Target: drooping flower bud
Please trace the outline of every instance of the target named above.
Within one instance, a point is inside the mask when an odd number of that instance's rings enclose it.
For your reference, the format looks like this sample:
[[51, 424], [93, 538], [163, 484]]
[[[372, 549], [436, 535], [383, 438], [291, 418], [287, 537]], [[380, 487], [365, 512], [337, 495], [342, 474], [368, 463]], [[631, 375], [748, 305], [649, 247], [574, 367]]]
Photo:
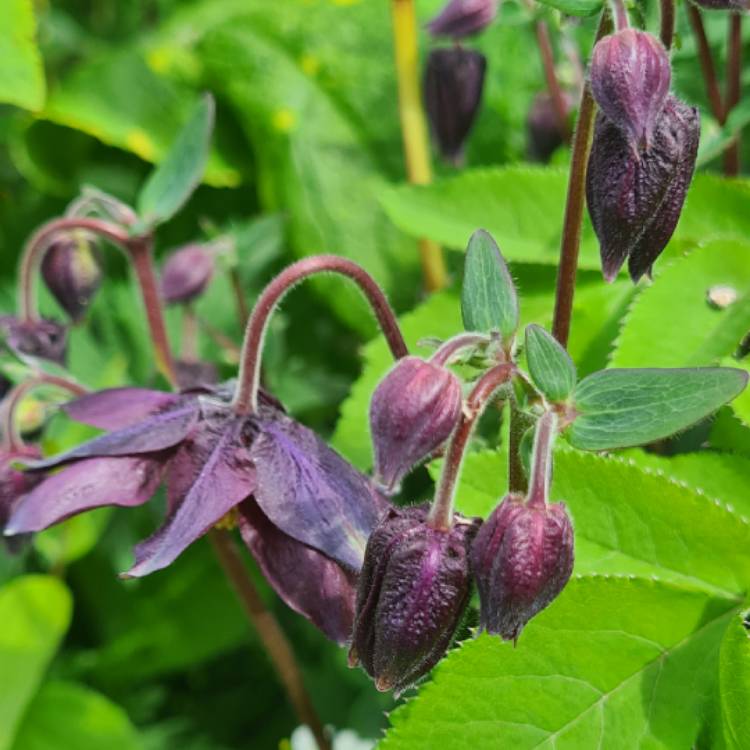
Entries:
[[587, 202], [593, 226], [599, 240], [604, 278], [612, 281], [627, 258], [631, 277], [635, 281], [647, 273], [672, 236], [680, 215], [695, 166], [700, 130], [698, 109], [688, 106], [669, 96], [658, 120], [651, 148], [640, 153], [634, 151], [621, 131], [601, 113], [597, 117], [586, 179]]
[[625, 28], [600, 40], [594, 47], [590, 69], [591, 94], [606, 117], [626, 134], [632, 143], [639, 149], [648, 148], [651, 143], [658, 118], [664, 106], [671, 80], [671, 70], [668, 54], [658, 39], [645, 32], [629, 28]]
[[61, 233], [51, 244], [45, 254], [41, 264], [41, 274], [47, 287], [60, 305], [75, 323], [82, 319], [102, 281], [102, 274], [98, 248], [91, 233], [79, 230], [71, 232]]
[[45, 319], [26, 321], [14, 316], [0, 316], [0, 334], [4, 335], [8, 346], [14, 351], [20, 354], [47, 359], [58, 364], [64, 364], [67, 348], [67, 329], [56, 321]]
[[[547, 164], [555, 151], [565, 142], [565, 134], [551, 96], [545, 92], [537, 95], [534, 99], [526, 120], [529, 159]], [[565, 106], [566, 116], [570, 114], [572, 103], [572, 99], [569, 94], [564, 94], [563, 101]]]
[[457, 377], [443, 366], [411, 356], [400, 359], [379, 384], [373, 394], [370, 406], [370, 427], [374, 449], [374, 473], [376, 481], [388, 492], [396, 492], [401, 481], [411, 468], [434, 452], [451, 434], [460, 417], [462, 401], [461, 385]]
[[480, 32], [492, 22], [497, 14], [498, 0], [450, 0], [438, 14], [428, 22], [427, 29], [434, 36], [445, 36], [457, 39], [476, 34]]
[[167, 259], [162, 269], [161, 280], [161, 290], [164, 301], [168, 304], [184, 303], [191, 302], [202, 294], [210, 282], [215, 269], [215, 252], [208, 246], [197, 244], [191, 244], [174, 251]]
[[508, 640], [516, 640], [527, 622], [550, 603], [561, 592], [571, 575], [573, 564], [573, 532], [571, 523], [563, 503], [531, 507], [520, 495], [509, 495], [499, 505], [481, 527], [472, 546], [471, 556], [472, 568], [480, 596], [480, 626], [492, 634], [497, 634]]
[[380, 690], [403, 691], [427, 673], [447, 651], [470, 596], [469, 548], [478, 526], [478, 521], [457, 517], [449, 530], [434, 529], [426, 523], [429, 504], [401, 509], [391, 508], [369, 538], [359, 582], [355, 620], [350, 657], [350, 665], [361, 664]]
[[451, 49], [437, 49], [430, 52], [427, 62], [424, 81], [424, 95], [426, 109], [432, 132], [440, 152], [445, 159], [453, 164], [460, 164], [463, 154], [463, 146], [475, 120], [481, 101], [486, 68], [486, 58], [479, 52], [456, 47]]

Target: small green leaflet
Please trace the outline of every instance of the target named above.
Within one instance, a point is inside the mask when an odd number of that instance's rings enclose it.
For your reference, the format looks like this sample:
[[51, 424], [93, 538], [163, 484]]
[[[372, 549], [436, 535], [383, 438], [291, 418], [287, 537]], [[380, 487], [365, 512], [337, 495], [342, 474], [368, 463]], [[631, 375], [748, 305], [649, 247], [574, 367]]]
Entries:
[[0, 102], [5, 102], [29, 109], [40, 110], [44, 104], [46, 89], [42, 59], [35, 40], [36, 25], [32, 0], [1, 0], [0, 5], [0, 79]]
[[750, 745], [750, 636], [741, 618], [737, 616], [731, 622], [724, 636], [720, 652], [719, 672], [721, 711], [724, 735], [727, 746], [733, 750], [746, 750]]
[[576, 385], [577, 375], [574, 363], [563, 347], [555, 340], [553, 336], [540, 326], [533, 324], [526, 327], [525, 351], [531, 377], [535, 384], [550, 401], [557, 402], [565, 401], [569, 397]]
[[497, 245], [489, 233], [481, 229], [474, 232], [469, 241], [465, 257], [464, 274], [461, 298], [461, 309], [464, 326], [468, 331], [488, 332], [494, 330], [499, 331], [504, 341], [510, 340], [517, 330], [519, 319], [518, 297], [510, 273]]
[[729, 368], [692, 368], [688, 369], [613, 369], [600, 371], [585, 378], [579, 383], [574, 392], [574, 405], [578, 415], [567, 431], [568, 439], [573, 446], [585, 450], [601, 450], [641, 445], [669, 436], [698, 422], [738, 395], [744, 389], [749, 375], [742, 370]]
[[558, 10], [563, 14], [577, 16], [589, 16], [598, 12], [601, 8], [603, 3], [599, 0], [540, 0], [543, 4]]
[[176, 138], [171, 148], [163, 160], [151, 173], [138, 196], [137, 207], [141, 222], [136, 230], [150, 229], [170, 219], [183, 206], [202, 179], [208, 155], [211, 135], [213, 129], [215, 107], [213, 98], [209, 93], [200, 99], [188, 121]]

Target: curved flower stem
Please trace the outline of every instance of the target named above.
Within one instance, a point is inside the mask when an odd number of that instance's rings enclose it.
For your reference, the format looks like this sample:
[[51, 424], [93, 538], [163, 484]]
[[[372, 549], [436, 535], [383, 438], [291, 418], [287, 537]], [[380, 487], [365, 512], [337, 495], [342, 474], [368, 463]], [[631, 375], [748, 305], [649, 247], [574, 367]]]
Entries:
[[629, 20], [624, 0], [610, 0], [614, 19], [615, 30], [620, 31], [629, 27]]
[[675, 23], [675, 5], [674, 0], [660, 0], [660, 39], [666, 50], [670, 50], [674, 39]]
[[325, 272], [341, 274], [357, 284], [369, 302], [394, 357], [398, 359], [409, 353], [394, 313], [384, 293], [370, 275], [359, 265], [342, 257], [330, 255], [319, 255], [306, 258], [287, 267], [268, 284], [259, 297], [247, 323], [242, 349], [237, 388], [232, 406], [237, 414], [256, 413], [263, 344], [268, 323], [272, 314], [282, 297], [294, 286], [309, 276]]
[[431, 356], [429, 361], [435, 364], [443, 366], [447, 364], [454, 356], [462, 351], [476, 346], [483, 343], [488, 344], [491, 340], [487, 335], [475, 333], [463, 333], [455, 336], [449, 339], [439, 346], [435, 352]]
[[240, 600], [249, 620], [255, 628], [265, 648], [300, 722], [307, 725], [313, 733], [319, 750], [330, 750], [331, 746], [323, 725], [316, 712], [306, 688], [291, 645], [274, 616], [266, 607], [249, 574], [234, 540], [229, 531], [213, 529], [208, 536], [216, 555], [226, 575]]
[[570, 141], [571, 134], [566, 103], [555, 69], [554, 56], [549, 34], [549, 30], [545, 21], [538, 19], [535, 23], [535, 32], [548, 91], [550, 95], [560, 128], [566, 143]]
[[558, 418], [554, 411], [546, 411], [540, 418], [537, 423], [534, 443], [528, 499], [529, 506], [544, 507], [548, 498], [552, 466], [552, 450], [556, 436], [557, 422]]
[[[725, 120], [740, 100], [742, 45], [742, 15], [738, 13], [729, 13], [729, 28], [727, 62], [726, 89], [725, 105], [724, 110]], [[740, 134], [739, 132], [725, 153], [724, 158], [724, 173], [728, 176], [737, 176], [740, 171]]]
[[15, 414], [18, 407], [28, 393], [35, 388], [46, 385], [57, 387], [70, 393], [74, 396], [82, 396], [89, 392], [84, 386], [60, 376], [50, 375], [43, 373], [38, 373], [15, 386], [2, 401], [2, 410], [0, 414], [0, 424], [2, 428], [2, 434], [1, 439], [4, 446], [11, 450], [19, 450], [23, 448], [24, 442], [16, 429]]
[[700, 9], [693, 4], [690, 0], [686, 0], [686, 6], [698, 49], [699, 57], [707, 94], [712, 113], [721, 126], [725, 121], [725, 115], [717, 76], [713, 58], [705, 30]]
[[35, 321], [39, 318], [34, 282], [35, 276], [41, 262], [55, 235], [62, 231], [85, 230], [109, 241], [124, 251], [132, 264], [141, 292], [155, 354], [157, 366], [173, 387], [177, 384], [171, 351], [164, 322], [163, 311], [153, 266], [152, 251], [152, 238], [148, 236], [130, 236], [122, 226], [100, 219], [83, 217], [67, 217], [50, 221], [35, 232], [26, 244], [20, 262], [18, 280], [19, 314], [24, 321]]
[[515, 371], [515, 364], [505, 363], [496, 366], [484, 373], [472, 390], [466, 400], [461, 418], [452, 435], [446, 451], [443, 467], [436, 491], [434, 500], [426, 523], [437, 529], [449, 529], [452, 523], [454, 499], [463, 461], [469, 441], [477, 422], [487, 405], [493, 398], [501, 387], [508, 383]]
[[[577, 123], [574, 135], [565, 211], [556, 289], [553, 323], [553, 334], [563, 347], [567, 345], [570, 329], [585, 198], [586, 171], [595, 111], [595, 104], [588, 85], [584, 85], [582, 92]], [[609, 32], [612, 25], [606, 8], [602, 13], [596, 36], [596, 42]]]
[[[408, 179], [413, 184], [429, 184], [432, 179], [428, 136], [422, 104], [418, 63], [417, 28], [414, 0], [392, 0], [393, 35], [399, 104], [399, 112]], [[424, 281], [428, 291], [435, 291], [447, 285], [447, 274], [441, 247], [433, 241], [423, 238], [418, 241]]]

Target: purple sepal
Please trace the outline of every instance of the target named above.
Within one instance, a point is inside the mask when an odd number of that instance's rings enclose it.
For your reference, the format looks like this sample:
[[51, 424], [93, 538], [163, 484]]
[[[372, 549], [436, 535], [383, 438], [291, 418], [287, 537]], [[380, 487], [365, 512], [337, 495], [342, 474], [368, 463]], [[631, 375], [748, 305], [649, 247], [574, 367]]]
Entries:
[[64, 364], [67, 351], [67, 328], [56, 321], [45, 319], [30, 321], [24, 321], [14, 316], [6, 315], [0, 317], [0, 332], [5, 335], [8, 346], [17, 354], [46, 359], [60, 365]]
[[[14, 465], [17, 461], [32, 460], [41, 456], [36, 446], [24, 446], [22, 450], [0, 451], [0, 532], [4, 531], [15, 507], [44, 477], [28, 473], [18, 470]], [[12, 537], [3, 537], [4, 544], [10, 553], [17, 553], [22, 547], [27, 535], [16, 535]]]
[[239, 526], [242, 537], [269, 583], [288, 606], [308, 619], [329, 638], [340, 645], [344, 645], [350, 636], [353, 625], [357, 575], [353, 572], [346, 570], [329, 557], [285, 534], [270, 522], [254, 500], [247, 500], [239, 506], [240, 516]]
[[[192, 474], [178, 477], [179, 488], [170, 487], [170, 505], [172, 509], [165, 523], [156, 533], [135, 548], [135, 565], [123, 575], [127, 577], [140, 577], [161, 569], [173, 562], [191, 543], [204, 534], [235, 506], [254, 492], [256, 484], [255, 473], [248, 448], [251, 438], [247, 435], [248, 419], [235, 416], [224, 422], [218, 422], [214, 430], [209, 422], [180, 448], [193, 454]], [[178, 470], [187, 470], [188, 464], [180, 462]], [[174, 467], [170, 467], [170, 478], [174, 477]]]
[[573, 529], [564, 504], [560, 503], [540, 507], [527, 505], [521, 496], [508, 495], [483, 524], [472, 545], [471, 556], [472, 569], [480, 596], [480, 626], [492, 634], [497, 634], [507, 640], [516, 640], [527, 622], [556, 598], [569, 579], [573, 569], [574, 551]]
[[401, 509], [392, 508], [370, 536], [358, 588], [356, 616], [350, 653], [350, 665], [360, 663], [380, 690], [393, 690], [400, 693], [425, 675], [442, 657], [449, 646], [470, 597], [469, 548], [478, 527], [478, 521], [456, 517], [450, 530], [434, 529], [426, 523], [429, 504]]
[[68, 416], [76, 421], [105, 430], [116, 430], [128, 427], [147, 418], [156, 412], [162, 411], [175, 404], [180, 397], [176, 394], [134, 387], [119, 387], [105, 390], [85, 395], [61, 406]]
[[439, 14], [429, 21], [426, 27], [433, 36], [445, 36], [457, 39], [476, 34], [485, 29], [494, 19], [497, 13], [498, 0], [450, 0], [439, 13]]
[[252, 458], [256, 467], [258, 484], [255, 497], [262, 510], [275, 525], [288, 535], [322, 552], [352, 570], [360, 570], [368, 537], [388, 504], [377, 492], [370, 481], [330, 448], [308, 428], [282, 415], [259, 423], [259, 433], [251, 449]]
[[215, 252], [209, 247], [197, 244], [192, 244], [179, 249], [170, 254], [163, 266], [161, 276], [161, 292], [166, 304], [184, 303], [192, 301], [202, 294], [212, 278], [215, 267]]
[[95, 458], [78, 462], [50, 476], [42, 481], [18, 502], [5, 529], [5, 534], [10, 536], [21, 533], [39, 531], [83, 511], [103, 506], [137, 506], [150, 499], [160, 484], [162, 474], [163, 462], [155, 457], [118, 457], [114, 458]]

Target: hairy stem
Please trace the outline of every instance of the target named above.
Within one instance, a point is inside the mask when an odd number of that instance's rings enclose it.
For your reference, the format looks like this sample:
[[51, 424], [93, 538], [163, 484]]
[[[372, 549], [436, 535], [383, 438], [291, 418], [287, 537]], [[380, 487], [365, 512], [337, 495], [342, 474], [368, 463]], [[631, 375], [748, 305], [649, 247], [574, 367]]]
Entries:
[[570, 141], [571, 134], [568, 119], [568, 110], [563, 92], [560, 85], [555, 69], [553, 49], [551, 44], [548, 27], [545, 21], [538, 19], [535, 23], [535, 32], [546, 82], [561, 132], [566, 143]]
[[[417, 28], [414, 0], [391, 0], [395, 59], [398, 90], [399, 111], [407, 173], [410, 182], [417, 185], [429, 184], [432, 179], [432, 173], [426, 123], [422, 103], [418, 61]], [[441, 247], [433, 241], [423, 238], [418, 242], [425, 285], [429, 292], [440, 289], [447, 285], [447, 274]]]
[[[562, 346], [567, 346], [570, 329], [585, 199], [586, 172], [595, 112], [595, 104], [588, 85], [583, 86], [573, 143], [558, 270], [553, 321], [553, 334]], [[611, 24], [606, 8], [602, 13], [595, 42], [609, 32]]]
[[674, 39], [675, 23], [675, 4], [674, 0], [660, 0], [660, 39], [666, 50], [670, 50]]
[[257, 399], [260, 376], [260, 369], [265, 332], [272, 313], [283, 296], [294, 286], [309, 276], [325, 272], [337, 273], [346, 277], [355, 283], [367, 298], [394, 357], [398, 359], [406, 355], [408, 351], [394, 313], [384, 293], [372, 277], [361, 267], [348, 259], [331, 255], [319, 255], [306, 258], [290, 265], [272, 280], [260, 295], [251, 314], [246, 327], [241, 356], [237, 390], [233, 402], [233, 408], [238, 414], [253, 413], [257, 411]]
[[307, 725], [313, 733], [319, 750], [330, 750], [331, 745], [321, 721], [317, 714], [304, 684], [301, 671], [296, 660], [292, 647], [274, 616], [266, 607], [250, 576], [231, 533], [225, 530], [215, 529], [209, 532], [209, 538], [215, 553], [227, 577], [241, 602], [250, 622], [255, 628], [265, 648], [300, 722]]
[[489, 337], [483, 334], [471, 333], [459, 334], [444, 342], [433, 354], [430, 358], [430, 362], [443, 366], [449, 363], [452, 358], [463, 351], [477, 346], [481, 344], [486, 344], [490, 341]]
[[698, 49], [700, 63], [712, 114], [722, 126], [725, 121], [725, 114], [713, 57], [705, 30], [700, 9], [693, 4], [690, 0], [686, 0], [686, 6]]
[[611, 4], [612, 12], [614, 19], [614, 24], [616, 31], [620, 31], [629, 27], [629, 20], [624, 0], [610, 0]]
[[540, 418], [537, 423], [535, 436], [528, 497], [528, 502], [530, 506], [544, 507], [548, 499], [552, 465], [552, 450], [556, 436], [557, 416], [554, 411], [547, 411]]
[[436, 529], [449, 529], [452, 523], [454, 499], [463, 461], [471, 436], [479, 418], [488, 404], [496, 394], [499, 389], [509, 381], [515, 370], [515, 366], [509, 362], [494, 367], [483, 374], [468, 396], [460, 420], [449, 441], [440, 478], [427, 522]]
[[200, 327], [197, 315], [194, 307], [191, 303], [187, 303], [182, 306], [182, 327], [180, 355], [183, 361], [194, 362], [199, 359], [199, 333]]
[[[725, 105], [724, 110], [725, 120], [740, 101], [742, 48], [742, 15], [738, 13], [730, 13], [728, 21], [729, 25]], [[724, 173], [728, 176], [738, 176], [740, 171], [740, 134], [739, 131], [724, 155]]]

